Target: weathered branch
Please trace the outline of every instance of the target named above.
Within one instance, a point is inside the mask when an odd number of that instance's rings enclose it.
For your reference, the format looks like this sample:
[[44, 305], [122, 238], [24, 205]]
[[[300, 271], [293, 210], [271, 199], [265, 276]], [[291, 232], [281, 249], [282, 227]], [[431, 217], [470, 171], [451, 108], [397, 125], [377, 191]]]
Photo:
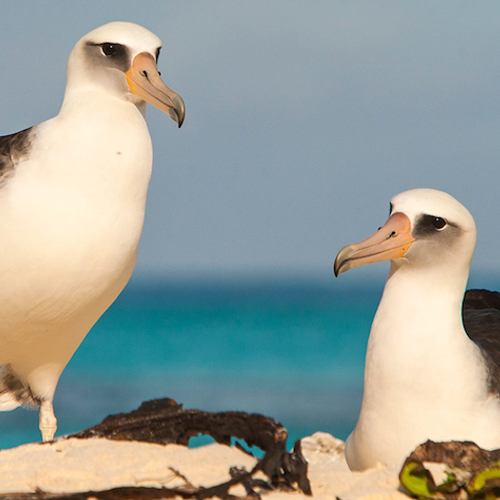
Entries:
[[[0, 500], [29, 500], [33, 499], [50, 500], [82, 500], [92, 496], [100, 500], [121, 500], [127, 498], [146, 500], [157, 498], [171, 498], [178, 496], [200, 500], [214, 497], [225, 498], [236, 498], [229, 494], [229, 489], [236, 484], [242, 484], [247, 492], [247, 498], [260, 498], [255, 489], [294, 489], [295, 484], [305, 495], [312, 495], [307, 473], [307, 463], [301, 452], [300, 441], [296, 441], [293, 452], [287, 452], [287, 430], [273, 419], [259, 414], [250, 414], [243, 412], [206, 412], [198, 410], [185, 410], [172, 399], [166, 398], [143, 403], [138, 409], [126, 414], [120, 414], [109, 416], [100, 424], [67, 437], [83, 439], [94, 437], [99, 437], [115, 440], [140, 441], [161, 444], [175, 443], [188, 446], [190, 438], [202, 434], [209, 435], [220, 444], [230, 445], [232, 438], [244, 440], [249, 447], [256, 446], [266, 453], [250, 472], [232, 468], [230, 481], [208, 488], [196, 488], [189, 484], [176, 488], [121, 487], [98, 492], [92, 491], [68, 494], [60, 494], [41, 492], [0, 495]], [[269, 478], [269, 483], [254, 479], [253, 475], [260, 470]]]

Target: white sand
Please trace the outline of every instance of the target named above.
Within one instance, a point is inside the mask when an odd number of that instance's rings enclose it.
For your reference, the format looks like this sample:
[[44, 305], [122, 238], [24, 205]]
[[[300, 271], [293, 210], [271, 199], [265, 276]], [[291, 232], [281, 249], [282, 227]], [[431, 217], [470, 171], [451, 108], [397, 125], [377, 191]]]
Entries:
[[[112, 441], [96, 438], [84, 440], [73, 439], [59, 440], [50, 444], [31, 444], [12, 449], [0, 451], [0, 493], [33, 492], [38, 488], [47, 492], [66, 492], [100, 490], [121, 486], [134, 486], [175, 487], [183, 485], [183, 481], [169, 469], [173, 468], [182, 474], [194, 485], [207, 487], [229, 480], [229, 467], [238, 466], [251, 470], [257, 461], [235, 448], [215, 444], [193, 449], [178, 445], [161, 445], [133, 442]], [[398, 485], [397, 471], [386, 468], [373, 469], [365, 472], [350, 472], [344, 459], [342, 442], [325, 433], [318, 433], [302, 440], [303, 452], [309, 463], [309, 477], [315, 499], [333, 500], [338, 495], [342, 500], [361, 499], [409, 499], [405, 495], [397, 491]], [[262, 496], [269, 500], [309, 498], [299, 493], [273, 492]], [[244, 489], [240, 486], [230, 491], [235, 494], [244, 495]]]

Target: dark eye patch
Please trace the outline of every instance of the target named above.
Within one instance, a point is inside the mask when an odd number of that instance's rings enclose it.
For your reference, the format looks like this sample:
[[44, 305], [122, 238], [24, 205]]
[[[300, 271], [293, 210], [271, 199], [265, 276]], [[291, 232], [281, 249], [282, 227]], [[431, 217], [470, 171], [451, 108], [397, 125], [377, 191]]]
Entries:
[[126, 46], [118, 43], [110, 42], [97, 43], [88, 41], [85, 49], [88, 55], [88, 59], [96, 66], [100, 66], [104, 65], [126, 71], [130, 68], [130, 59], [128, 50]]
[[160, 47], [158, 48], [157, 48], [155, 57], [157, 64], [158, 62], [158, 60], [160, 55], [161, 47]]
[[393, 207], [392, 203], [390, 203], [390, 205], [389, 216], [390, 216], [392, 215]]
[[412, 235], [416, 238], [421, 238], [430, 237], [439, 233], [449, 226], [455, 230], [460, 229], [454, 224], [441, 217], [428, 214], [424, 214], [419, 216], [416, 222], [412, 231]]

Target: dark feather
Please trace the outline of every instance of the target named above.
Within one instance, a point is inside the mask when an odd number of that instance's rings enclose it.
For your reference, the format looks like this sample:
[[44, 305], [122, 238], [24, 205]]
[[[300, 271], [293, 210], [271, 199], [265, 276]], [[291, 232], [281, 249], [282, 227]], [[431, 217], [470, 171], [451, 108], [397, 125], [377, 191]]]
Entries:
[[42, 399], [33, 393], [30, 387], [23, 384], [21, 381], [13, 371], [10, 365], [4, 365], [0, 371], [0, 395], [3, 393], [10, 393], [12, 399], [16, 401], [18, 405], [22, 405], [26, 407], [36, 408], [40, 406]]
[[489, 378], [489, 389], [491, 393], [500, 394], [500, 293], [486, 290], [468, 290], [465, 295], [462, 312], [464, 325], [466, 332], [473, 342], [480, 348], [487, 365]]
[[4, 136], [0, 136], [0, 184], [14, 171], [15, 167], [19, 161], [27, 157], [31, 149], [31, 145], [33, 137], [34, 126], [16, 133]]

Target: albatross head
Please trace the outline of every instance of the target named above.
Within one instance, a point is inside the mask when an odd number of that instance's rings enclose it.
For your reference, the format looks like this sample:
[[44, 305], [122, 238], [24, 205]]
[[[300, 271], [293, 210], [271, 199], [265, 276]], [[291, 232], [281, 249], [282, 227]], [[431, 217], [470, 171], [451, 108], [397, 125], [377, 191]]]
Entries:
[[447, 193], [431, 189], [416, 189], [401, 193], [392, 198], [390, 205], [390, 216], [387, 222], [373, 235], [364, 241], [344, 247], [335, 258], [334, 271], [336, 276], [354, 267], [387, 260], [392, 261], [391, 273], [401, 267], [426, 268], [431, 270], [449, 268], [457, 271], [462, 268], [468, 272], [476, 241], [476, 230], [474, 221], [467, 209]]
[[158, 37], [144, 28], [133, 23], [113, 22], [96, 29], [84, 36], [75, 46], [69, 58], [67, 74], [67, 93], [80, 88], [102, 88], [120, 98], [129, 100], [140, 106], [146, 101], [166, 113], [181, 126], [185, 115], [185, 107], [182, 98], [165, 85], [157, 68], [158, 59], [162, 44]]

